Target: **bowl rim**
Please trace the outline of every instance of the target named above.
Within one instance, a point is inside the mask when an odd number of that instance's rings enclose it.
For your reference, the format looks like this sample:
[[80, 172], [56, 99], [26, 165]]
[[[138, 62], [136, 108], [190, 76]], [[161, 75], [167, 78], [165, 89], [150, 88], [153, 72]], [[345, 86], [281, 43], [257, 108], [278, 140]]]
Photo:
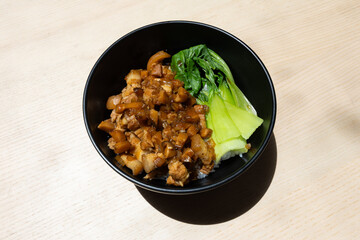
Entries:
[[[97, 60], [90, 72], [86, 82], [83, 94], [83, 104], [82, 102], [83, 117], [87, 133], [94, 147], [106, 163], [119, 174], [137, 186], [154, 192], [160, 193], [181, 195], [188, 194], [198, 193], [217, 188], [235, 179], [248, 169], [261, 155], [268, 144], [269, 141], [274, 128], [276, 116], [276, 96], [273, 83], [269, 73], [262, 61], [252, 49], [240, 39], [228, 32], [224, 30], [214, 26], [200, 22], [183, 20], [172, 20], [168, 21], [164, 21], [152, 23], [133, 30], [121, 37], [108, 47]], [[88, 123], [87, 112], [87, 102], [86, 102], [89, 85], [95, 70], [105, 55], [117, 44], [124, 39], [133, 34], [144, 29], [153, 27], [165, 24], [182, 24], [197, 25], [218, 31], [232, 38], [248, 50], [253, 55], [260, 65], [265, 73], [270, 87], [273, 104], [272, 113], [268, 131], [266, 135], [263, 143], [253, 157], [241, 168], [232, 175], [220, 181], [204, 186], [189, 188], [168, 189], [154, 186], [149, 182], [148, 184], [141, 182], [136, 179], [129, 176], [119, 169], [105, 156], [97, 145], [93, 137]]]

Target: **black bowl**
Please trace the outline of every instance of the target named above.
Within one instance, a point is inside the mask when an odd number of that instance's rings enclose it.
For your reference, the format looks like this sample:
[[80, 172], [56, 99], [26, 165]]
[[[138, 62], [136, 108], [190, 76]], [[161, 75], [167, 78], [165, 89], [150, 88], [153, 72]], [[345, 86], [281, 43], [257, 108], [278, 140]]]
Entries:
[[[95, 64], [87, 80], [83, 98], [83, 115], [87, 131], [94, 146], [105, 162], [121, 175], [136, 185], [145, 189], [161, 193], [174, 194], [187, 194], [200, 192], [212, 189], [230, 181], [237, 177], [255, 162], [267, 145], [275, 123], [276, 103], [274, 88], [269, 74], [264, 65], [255, 53], [242, 41], [225, 31], [215, 27], [201, 23], [185, 21], [169, 21], [148, 25], [135, 30], [122, 37], [109, 47], [101, 56]], [[103, 120], [109, 118], [110, 111], [106, 110], [106, 102], [108, 97], [119, 93], [126, 85], [124, 78], [131, 69], [145, 68], [149, 57], [158, 51], [164, 50], [173, 55], [181, 50], [198, 44], [205, 44], [221, 56], [229, 66], [231, 70], [237, 85], [244, 93], [253, 105], [264, 122], [249, 139], [252, 146], [251, 150], [242, 157], [247, 160], [245, 161], [238, 156], [221, 162], [220, 166], [206, 178], [194, 181], [183, 187], [167, 186], [164, 180], [144, 180], [142, 175], [133, 176], [128, 168], [120, 166], [115, 159], [115, 154], [107, 147], [107, 134], [97, 129], [97, 125]]]

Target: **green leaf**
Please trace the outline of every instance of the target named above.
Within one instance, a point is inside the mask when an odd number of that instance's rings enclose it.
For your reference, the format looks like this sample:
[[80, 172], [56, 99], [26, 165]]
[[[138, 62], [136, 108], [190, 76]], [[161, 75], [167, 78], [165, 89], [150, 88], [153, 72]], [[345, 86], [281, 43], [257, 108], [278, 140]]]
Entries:
[[230, 70], [228, 66], [224, 60], [216, 53], [210, 49], [208, 49], [208, 50], [210, 54], [213, 58], [217, 68], [225, 74], [227, 82], [234, 99], [235, 105], [255, 115], [257, 115], [255, 108], [254, 108], [250, 102], [242, 92], [237, 86], [234, 81], [234, 79]]

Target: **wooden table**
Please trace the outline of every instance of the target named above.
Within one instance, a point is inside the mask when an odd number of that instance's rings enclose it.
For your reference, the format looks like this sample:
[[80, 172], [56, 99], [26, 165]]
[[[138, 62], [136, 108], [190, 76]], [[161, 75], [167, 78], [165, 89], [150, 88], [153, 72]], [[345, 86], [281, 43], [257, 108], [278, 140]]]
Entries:
[[[18, 1], [0, 2], [0, 71], [1, 75], [0, 100], [1, 123], [0, 150], [0, 239], [359, 239], [360, 233], [360, 52], [360, 1], [330, 1], [101, 1]], [[82, 118], [82, 95], [86, 79], [94, 63], [105, 49], [117, 39], [133, 29], [155, 22], [173, 19], [195, 20], [217, 26], [234, 34], [248, 44], [261, 58], [270, 72], [276, 89], [278, 105], [276, 126], [274, 132], [277, 152], [276, 169], [271, 184], [260, 201], [244, 214], [223, 223], [212, 225], [197, 225], [175, 220], [153, 208], [132, 184], [121, 177], [105, 164], [93, 147], [87, 135]]]

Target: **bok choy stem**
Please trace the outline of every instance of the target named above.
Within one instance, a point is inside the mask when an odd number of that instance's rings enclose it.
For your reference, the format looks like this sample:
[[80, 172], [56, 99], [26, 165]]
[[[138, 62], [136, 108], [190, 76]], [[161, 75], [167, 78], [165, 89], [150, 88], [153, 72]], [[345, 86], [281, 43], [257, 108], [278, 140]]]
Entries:
[[224, 156], [243, 153], [247, 152], [246, 146], [246, 141], [261, 124], [263, 120], [257, 116], [255, 109], [240, 89], [236, 85], [232, 74], [228, 66], [222, 58], [216, 53], [204, 45], [199, 45], [185, 49], [172, 56], [171, 63], [171, 69], [176, 73], [175, 78], [184, 82], [184, 87], [192, 96], [196, 97], [199, 104], [204, 104], [209, 106], [209, 111], [206, 116], [207, 126], [213, 130], [212, 137], [215, 143], [215, 151], [218, 161]]

